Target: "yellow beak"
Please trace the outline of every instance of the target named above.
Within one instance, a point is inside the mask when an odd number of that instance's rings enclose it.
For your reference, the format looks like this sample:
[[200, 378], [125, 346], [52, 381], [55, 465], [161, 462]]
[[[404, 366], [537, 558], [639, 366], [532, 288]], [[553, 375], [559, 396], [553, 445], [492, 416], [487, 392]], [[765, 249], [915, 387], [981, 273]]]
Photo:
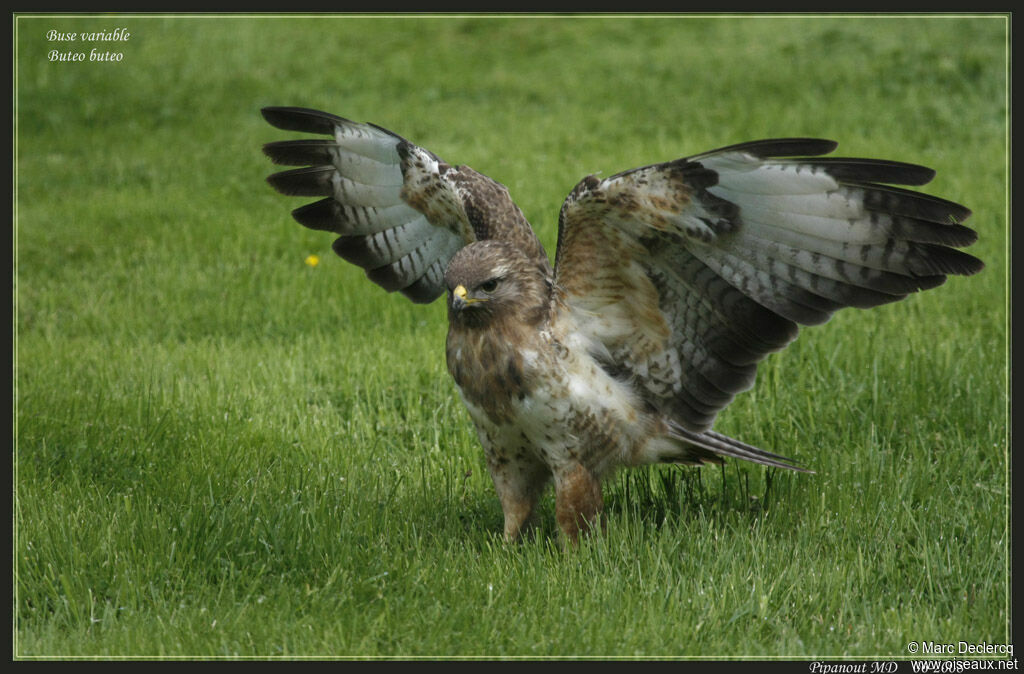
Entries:
[[460, 284], [453, 289], [453, 296], [463, 303], [467, 305], [487, 300], [484, 298], [472, 298], [468, 297], [468, 292], [464, 286]]

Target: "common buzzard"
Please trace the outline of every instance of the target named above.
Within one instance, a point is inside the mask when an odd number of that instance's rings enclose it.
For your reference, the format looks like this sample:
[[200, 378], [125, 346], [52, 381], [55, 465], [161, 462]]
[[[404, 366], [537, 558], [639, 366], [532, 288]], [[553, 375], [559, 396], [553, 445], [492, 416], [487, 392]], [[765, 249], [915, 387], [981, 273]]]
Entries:
[[601, 479], [617, 467], [659, 463], [701, 464], [734, 457], [772, 466], [806, 471], [794, 462], [712, 431], [715, 416], [740, 392], [753, 386], [758, 361], [796, 338], [799, 326], [821, 324], [842, 307], [870, 308], [942, 284], [948, 274], [970, 275], [983, 268], [979, 259], [955, 249], [973, 244], [977, 233], [961, 224], [971, 212], [961, 205], [890, 185], [922, 186], [935, 175], [929, 168], [895, 161], [822, 157], [838, 145], [830, 140], [791, 138], [747, 142], [602, 178], [588, 176], [573, 189], [560, 210], [555, 266], [505, 187], [466, 166], [455, 166], [384, 128], [305, 108], [269, 107], [261, 111], [268, 122], [281, 129], [326, 134], [329, 138], [271, 142], [263, 150], [275, 163], [304, 167], [272, 174], [268, 182], [283, 194], [325, 197], [292, 212], [299, 224], [339, 234], [332, 247], [339, 256], [364, 268], [371, 282], [425, 304], [446, 293], [448, 309], [447, 364], [476, 427], [504, 513], [504, 535], [515, 540], [529, 522], [547, 482], [554, 481], [557, 522], [570, 541], [601, 520]]

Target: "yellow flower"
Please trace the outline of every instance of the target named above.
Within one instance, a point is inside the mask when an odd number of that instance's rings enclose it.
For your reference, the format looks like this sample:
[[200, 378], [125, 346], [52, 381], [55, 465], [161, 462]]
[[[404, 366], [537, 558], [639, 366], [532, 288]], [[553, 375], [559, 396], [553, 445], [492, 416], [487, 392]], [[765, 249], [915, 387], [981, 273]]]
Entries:
[[305, 259], [305, 263], [309, 266], [314, 268], [318, 265], [320, 260], [318, 255], [310, 255]]

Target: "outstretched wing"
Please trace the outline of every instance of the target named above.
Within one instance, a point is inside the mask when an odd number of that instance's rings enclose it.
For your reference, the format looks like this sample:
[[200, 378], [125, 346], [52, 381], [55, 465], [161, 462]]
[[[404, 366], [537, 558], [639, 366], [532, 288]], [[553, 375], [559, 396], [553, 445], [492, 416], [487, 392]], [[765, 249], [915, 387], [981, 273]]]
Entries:
[[601, 180], [591, 176], [576, 186], [561, 208], [555, 279], [581, 330], [602, 346], [608, 369], [633, 379], [643, 397], [686, 429], [699, 433], [710, 428], [717, 413], [739, 392], [753, 385], [758, 361], [796, 338], [799, 325], [821, 324], [842, 307], [873, 307], [943, 283], [947, 274], [973, 274], [984, 266], [978, 259], [955, 249], [975, 242], [976, 232], [959, 224], [971, 211], [954, 203], [885, 184], [920, 185], [929, 182], [935, 172], [916, 165], [869, 159], [816, 158], [836, 148], [832, 140], [780, 139], [741, 144], [687, 158], [632, 170]]
[[416, 303], [430, 303], [445, 291], [443, 275], [450, 258], [462, 247], [475, 240], [497, 238], [519, 245], [530, 255], [547, 259], [532, 230], [502, 185], [467, 167], [449, 165], [434, 154], [376, 125], [358, 123], [321, 111], [290, 107], [269, 107], [261, 110], [267, 122], [281, 129], [330, 135], [330, 139], [287, 140], [265, 144], [264, 151], [275, 163], [303, 167], [270, 175], [267, 182], [286, 195], [320, 196], [325, 198], [292, 211], [295, 219], [306, 227], [340, 234], [332, 247], [339, 256], [364, 268], [369, 279], [389, 291], [399, 291]]

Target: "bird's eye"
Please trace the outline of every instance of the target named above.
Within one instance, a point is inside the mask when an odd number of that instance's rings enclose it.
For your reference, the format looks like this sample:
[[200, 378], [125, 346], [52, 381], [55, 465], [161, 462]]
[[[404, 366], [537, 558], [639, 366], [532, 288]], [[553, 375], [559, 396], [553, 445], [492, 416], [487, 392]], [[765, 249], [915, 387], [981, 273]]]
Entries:
[[481, 284], [480, 287], [483, 291], [488, 292], [493, 292], [496, 288], [498, 283], [497, 279], [491, 279]]

